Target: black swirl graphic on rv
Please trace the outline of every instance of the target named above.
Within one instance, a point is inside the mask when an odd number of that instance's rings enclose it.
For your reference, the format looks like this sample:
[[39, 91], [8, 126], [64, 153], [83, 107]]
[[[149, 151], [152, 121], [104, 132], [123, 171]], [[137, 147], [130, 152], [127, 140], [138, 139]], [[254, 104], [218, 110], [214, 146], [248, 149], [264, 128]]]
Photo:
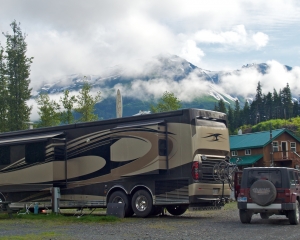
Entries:
[[218, 133], [208, 133], [209, 135], [205, 137], [201, 137], [204, 138], [211, 138], [212, 136], [213, 140], [211, 141], [219, 141], [219, 138], [225, 139], [222, 137], [221, 138], [222, 134]]

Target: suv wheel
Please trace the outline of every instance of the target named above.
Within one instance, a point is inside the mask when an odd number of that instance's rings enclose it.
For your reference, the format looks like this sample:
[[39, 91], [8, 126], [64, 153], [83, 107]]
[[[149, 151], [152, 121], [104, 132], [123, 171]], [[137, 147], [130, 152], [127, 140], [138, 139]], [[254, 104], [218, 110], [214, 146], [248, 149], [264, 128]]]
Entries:
[[300, 202], [296, 201], [296, 209], [294, 210], [292, 210], [288, 212], [288, 216], [290, 224], [294, 225], [298, 225], [300, 220], [298, 219], [300, 218], [299, 215], [300, 217], [299, 212], [299, 203]]
[[250, 211], [248, 211], [240, 209], [239, 211], [240, 221], [243, 223], [250, 223], [252, 218], [252, 212]]

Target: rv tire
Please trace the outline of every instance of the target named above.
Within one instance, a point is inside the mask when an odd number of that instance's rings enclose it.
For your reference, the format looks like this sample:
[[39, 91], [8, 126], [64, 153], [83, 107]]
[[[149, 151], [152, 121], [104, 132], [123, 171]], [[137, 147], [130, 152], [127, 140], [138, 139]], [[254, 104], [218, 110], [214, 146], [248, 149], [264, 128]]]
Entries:
[[169, 205], [171, 206], [167, 206], [166, 208], [169, 213], [175, 216], [177, 216], [181, 215], [185, 213], [188, 207], [188, 205]]
[[153, 207], [153, 203], [151, 195], [145, 190], [139, 190], [133, 195], [132, 200], [132, 208], [135, 214], [139, 217], [148, 217], [152, 212]]
[[134, 213], [131, 206], [129, 197], [123, 192], [121, 191], [116, 191], [111, 194], [108, 201], [110, 203], [125, 203], [125, 207], [124, 211], [125, 213], [125, 217], [131, 217]]
[[153, 209], [151, 214], [152, 216], [156, 216], [160, 214], [162, 214], [163, 210], [163, 207], [159, 206], [153, 206]]

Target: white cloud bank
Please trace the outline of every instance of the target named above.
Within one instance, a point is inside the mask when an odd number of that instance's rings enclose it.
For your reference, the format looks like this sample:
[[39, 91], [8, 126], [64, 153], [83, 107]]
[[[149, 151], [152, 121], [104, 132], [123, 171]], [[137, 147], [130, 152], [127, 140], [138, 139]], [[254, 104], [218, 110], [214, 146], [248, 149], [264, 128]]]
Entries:
[[[139, 64], [153, 56], [165, 53], [175, 54], [183, 57], [200, 67], [205, 64], [205, 59], [210, 57], [211, 53], [220, 50], [227, 52], [232, 50], [246, 52], [260, 51], [269, 44], [271, 38], [263, 29], [285, 28], [285, 27], [299, 21], [299, 3], [295, 1], [288, 1], [278, 0], [275, 5], [272, 0], [260, 1], [247, 0], [243, 1], [230, 0], [226, 1], [214, 0], [205, 3], [197, 0], [190, 0], [184, 1], [174, 0], [158, 1], [129, 0], [119, 1], [115, 0], [105, 1], [90, 0], [88, 3], [80, 0], [50, 1], [31, 0], [25, 1], [19, 0], [1, 1], [0, 16], [0, 32], [10, 32], [9, 25], [14, 18], [21, 23], [22, 30], [27, 33], [28, 55], [34, 57], [31, 70], [32, 87], [38, 86], [43, 82], [48, 82], [58, 77], [75, 73], [92, 74], [100, 74], [108, 69], [117, 65], [121, 65], [128, 69], [136, 69]], [[1, 44], [5, 45], [5, 39], [1, 34], [0, 39]], [[211, 45], [219, 45], [213, 50]], [[212, 70], [214, 66], [205, 66]], [[235, 67], [242, 64], [234, 63]], [[207, 50], [208, 44], [211, 50]]]
[[195, 40], [200, 43], [213, 44], [220, 44], [225, 47], [238, 48], [242, 50], [247, 51], [252, 48], [258, 49], [266, 46], [269, 40], [269, 36], [261, 32], [253, 33], [248, 33], [244, 25], [238, 25], [233, 27], [231, 31], [219, 32], [208, 30], [201, 30], [195, 33]]

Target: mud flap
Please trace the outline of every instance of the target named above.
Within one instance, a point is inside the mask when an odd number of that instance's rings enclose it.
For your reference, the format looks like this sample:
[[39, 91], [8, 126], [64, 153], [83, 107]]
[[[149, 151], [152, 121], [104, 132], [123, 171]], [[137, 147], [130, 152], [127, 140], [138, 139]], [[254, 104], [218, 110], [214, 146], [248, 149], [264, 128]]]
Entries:
[[107, 216], [113, 216], [121, 218], [124, 218], [125, 216], [125, 203], [108, 203], [107, 206]]

